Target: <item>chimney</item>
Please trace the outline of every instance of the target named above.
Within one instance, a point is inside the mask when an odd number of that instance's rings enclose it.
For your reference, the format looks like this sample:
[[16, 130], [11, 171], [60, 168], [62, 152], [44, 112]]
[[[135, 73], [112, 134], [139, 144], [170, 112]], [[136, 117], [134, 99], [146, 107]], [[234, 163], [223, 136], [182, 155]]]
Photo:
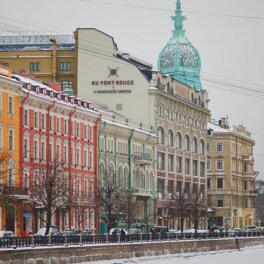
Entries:
[[219, 126], [222, 128], [228, 129], [229, 127], [228, 122], [228, 118], [224, 118], [222, 117], [219, 121]]
[[58, 82], [49, 82], [48, 85], [49, 87], [57, 91], [57, 92], [61, 92], [62, 88], [61, 90], [61, 84]]

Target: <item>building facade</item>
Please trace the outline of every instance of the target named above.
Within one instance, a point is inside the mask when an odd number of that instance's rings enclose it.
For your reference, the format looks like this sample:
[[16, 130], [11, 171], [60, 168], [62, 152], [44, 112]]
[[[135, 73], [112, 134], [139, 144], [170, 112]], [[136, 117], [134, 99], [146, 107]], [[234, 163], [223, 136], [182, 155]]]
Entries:
[[19, 140], [20, 130], [19, 105], [21, 93], [21, 83], [11, 78], [12, 74], [11, 69], [4, 67], [0, 69], [0, 160], [1, 164], [0, 169], [0, 230], [12, 230], [17, 236], [22, 235], [23, 229], [23, 211], [22, 209], [23, 201], [28, 198], [27, 188], [23, 188], [20, 176], [21, 175], [20, 166], [20, 160], [19, 156], [20, 150]]
[[[143, 231], [149, 232], [151, 226], [155, 224], [156, 187], [156, 182], [155, 155], [157, 138], [153, 131], [134, 122], [130, 122], [125, 118], [116, 113], [98, 110], [102, 115], [102, 121], [99, 129], [98, 153], [98, 172], [99, 182], [102, 184], [107, 176], [113, 178], [117, 188], [121, 186], [121, 200], [125, 200], [125, 204], [124, 208], [118, 211], [119, 214], [116, 218], [118, 227], [133, 228], [140, 227]], [[101, 223], [101, 233], [107, 231]], [[101, 221], [105, 216], [101, 211]]]
[[255, 143], [251, 138], [251, 134], [242, 125], [237, 127], [229, 128], [228, 123], [226, 118], [222, 118], [218, 124], [212, 123], [208, 123], [208, 146], [207, 144], [208, 157], [207, 166], [208, 178], [207, 182], [209, 207], [213, 210], [209, 219], [209, 223], [229, 228], [236, 227], [243, 227], [256, 224], [256, 219], [255, 200], [256, 196], [255, 185], [255, 177], [253, 151]]
[[[79, 229], [83, 230], [86, 229], [96, 232], [97, 228], [97, 206], [96, 202], [97, 170], [97, 124], [101, 116], [92, 110], [91, 103], [57, 91], [47, 86], [40, 82], [18, 74], [13, 74], [13, 77], [23, 83], [23, 94], [20, 99], [20, 121], [21, 127], [19, 140], [21, 145], [21, 165], [23, 186], [29, 189], [29, 199], [24, 202], [23, 210], [24, 212], [24, 227], [27, 232], [36, 232], [40, 227], [45, 226], [45, 212], [43, 209], [45, 201], [41, 200], [36, 193], [36, 186], [40, 186], [47, 181], [49, 168], [59, 168], [55, 180], [61, 184], [60, 188], [65, 188], [65, 193], [70, 201], [68, 210], [59, 210], [52, 215], [52, 224], [58, 226], [60, 230], [70, 229], [72, 230]], [[35, 199], [39, 199], [39, 204], [36, 204]], [[47, 190], [40, 189], [39, 192], [43, 192]]]

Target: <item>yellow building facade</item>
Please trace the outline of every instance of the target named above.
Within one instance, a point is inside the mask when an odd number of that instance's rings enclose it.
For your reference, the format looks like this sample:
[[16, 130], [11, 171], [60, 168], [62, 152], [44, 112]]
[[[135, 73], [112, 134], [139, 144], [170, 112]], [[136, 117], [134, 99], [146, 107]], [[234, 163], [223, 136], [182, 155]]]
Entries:
[[207, 152], [208, 153], [207, 170], [208, 203], [211, 210], [209, 217], [209, 225], [214, 224], [225, 227], [227, 229], [234, 227], [238, 227], [243, 228], [247, 226], [256, 224], [256, 220], [255, 199], [256, 195], [255, 186], [255, 178], [253, 152], [253, 148], [256, 143], [251, 139], [251, 135], [244, 126], [240, 126], [229, 128], [226, 118], [222, 118], [217, 125], [213, 123], [209, 123]]
[[19, 109], [20, 101], [19, 97], [21, 89], [21, 83], [14, 80], [2, 74], [10, 72], [10, 69], [1, 67], [0, 74], [0, 163], [1, 161], [0, 174], [0, 230], [11, 230], [17, 235], [22, 235], [23, 231], [23, 201], [27, 196], [27, 191], [22, 186], [20, 174], [20, 154], [19, 125], [20, 127]]
[[35, 78], [47, 83], [54, 81], [60, 82], [62, 84], [62, 88], [76, 89], [77, 83], [76, 77], [77, 65], [76, 53], [74, 46], [73, 35], [43, 35], [39, 34], [33, 35], [28, 35], [28, 33], [22, 32], [21, 35], [11, 36], [0, 36], [0, 63], [12, 68], [13, 71], [17, 73], [21, 71], [34, 74]]

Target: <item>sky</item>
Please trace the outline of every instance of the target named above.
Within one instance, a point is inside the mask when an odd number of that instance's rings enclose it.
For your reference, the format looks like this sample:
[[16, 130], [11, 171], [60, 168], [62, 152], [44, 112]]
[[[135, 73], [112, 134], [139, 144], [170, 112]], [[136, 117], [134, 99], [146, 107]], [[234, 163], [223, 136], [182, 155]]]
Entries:
[[138, 264], [142, 263], [147, 264], [176, 264], [174, 263], [181, 264], [201, 264], [199, 263], [208, 264], [214, 263], [215, 264], [229, 263], [227, 264], [233, 263], [246, 264], [251, 263], [258, 264], [263, 263], [263, 258], [264, 246], [257, 246], [253, 247], [242, 248], [241, 250], [214, 251], [210, 252], [189, 253], [170, 255], [158, 256], [138, 258], [139, 259], [111, 260], [103, 261], [89, 262], [89, 264], [133, 264]]
[[[263, 65], [264, 57], [264, 36], [263, 32], [264, 20], [264, 0], [182, 0], [182, 10], [187, 19], [184, 24], [187, 37], [199, 51], [202, 60], [201, 77], [203, 88], [209, 92], [210, 102], [209, 106], [213, 118], [217, 120], [223, 117], [228, 117], [230, 126], [244, 125], [252, 134], [252, 138], [256, 143], [254, 151], [255, 165], [255, 171], [259, 172], [257, 179], [264, 179], [264, 123], [262, 117], [264, 113], [264, 69]], [[174, 14], [176, 0], [47, 0], [43, 1], [37, 0], [7, 0], [0, 8], [0, 31], [11, 31], [72, 32], [78, 28], [94, 27], [112, 36], [117, 44], [120, 51], [127, 52], [156, 66], [159, 53], [172, 35], [173, 23], [170, 17]]]

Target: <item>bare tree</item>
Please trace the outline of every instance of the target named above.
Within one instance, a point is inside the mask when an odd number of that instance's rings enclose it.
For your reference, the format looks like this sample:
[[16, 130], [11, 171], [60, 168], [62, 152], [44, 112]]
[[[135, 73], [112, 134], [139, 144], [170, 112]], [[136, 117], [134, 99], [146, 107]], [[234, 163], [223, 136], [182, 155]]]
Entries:
[[178, 186], [170, 190], [171, 195], [170, 198], [170, 206], [169, 211], [172, 216], [172, 217], [176, 217], [179, 219], [181, 232], [183, 232], [184, 226], [184, 222], [187, 217], [190, 217], [190, 193], [188, 189], [184, 188], [184, 189], [180, 186]]
[[97, 199], [100, 212], [107, 219], [108, 229], [109, 230], [114, 227], [116, 227], [117, 221], [119, 220], [120, 216], [124, 217], [127, 213], [127, 205], [128, 200], [127, 199], [128, 195], [125, 191], [120, 180], [117, 178], [115, 173], [108, 173], [107, 171], [103, 171], [103, 176], [100, 180], [97, 191], [98, 199]]
[[13, 180], [11, 183], [9, 178], [8, 180], [9, 168], [8, 170], [9, 161], [12, 157], [12, 155], [7, 151], [3, 151], [1, 152], [0, 153], [0, 203], [4, 208], [8, 208], [9, 203], [11, 198], [12, 192], [9, 187], [14, 185], [15, 183]]
[[202, 218], [205, 218], [207, 211], [207, 207], [206, 198], [204, 192], [204, 190], [200, 188], [194, 188], [191, 194], [190, 195], [190, 207], [191, 217], [193, 221], [194, 225], [195, 233], [196, 235], [197, 231], [199, 224]]
[[46, 223], [46, 231], [45, 235], [49, 234], [50, 226], [51, 228], [52, 216], [58, 211], [62, 212], [66, 212], [70, 208], [71, 204], [71, 198], [68, 191], [64, 186], [62, 179], [63, 169], [60, 163], [55, 161], [49, 163], [43, 168], [35, 168], [34, 182], [30, 185], [30, 189], [32, 196], [32, 203], [35, 207], [39, 207], [44, 214], [37, 215], [41, 220]]

